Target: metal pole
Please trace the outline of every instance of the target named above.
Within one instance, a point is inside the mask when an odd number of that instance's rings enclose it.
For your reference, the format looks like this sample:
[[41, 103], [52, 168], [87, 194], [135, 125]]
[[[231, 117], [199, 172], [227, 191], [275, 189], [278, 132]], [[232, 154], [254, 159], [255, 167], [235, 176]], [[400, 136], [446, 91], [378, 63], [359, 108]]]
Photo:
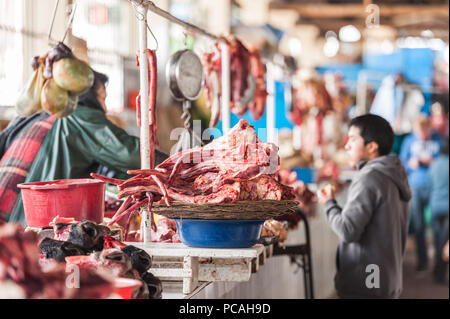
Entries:
[[221, 43], [221, 50], [222, 80], [221, 78], [222, 84], [222, 98], [221, 100], [222, 104], [221, 108], [222, 126], [222, 133], [223, 135], [227, 134], [230, 128], [230, 84], [230, 60], [228, 46], [226, 43]]
[[267, 110], [266, 127], [267, 125], [267, 142], [271, 143], [275, 143], [275, 128], [275, 89], [274, 66], [270, 61], [267, 65], [267, 87], [268, 95], [266, 104]]
[[356, 110], [357, 110], [356, 114], [357, 116], [366, 114], [368, 110], [367, 109], [366, 105], [367, 85], [367, 75], [364, 71], [360, 71], [358, 75], [357, 85], [356, 102]]
[[[150, 152], [149, 129], [149, 79], [148, 81], [149, 76], [148, 63], [146, 51], [147, 49], [147, 26], [146, 19], [148, 9], [143, 5], [139, 5], [137, 9], [140, 16], [139, 23], [139, 54], [140, 76], [141, 115], [140, 141], [141, 169], [150, 169]], [[141, 231], [145, 243], [151, 242], [151, 221], [149, 212], [147, 208], [144, 208], [142, 212]]]
[[[140, 75], [141, 115], [141, 130], [140, 134], [141, 154], [141, 169], [150, 168], [149, 137], [149, 116], [148, 93], [148, 63], [146, 58], [147, 40], [147, 29], [146, 18], [148, 10], [177, 24], [194, 33], [207, 37], [220, 43], [222, 50], [222, 124], [223, 134], [226, 134], [230, 128], [230, 61], [228, 47], [225, 40], [209, 33], [202, 29], [194, 25], [185, 22], [173, 16], [169, 13], [156, 6], [152, 1], [144, 0], [128, 0], [136, 7], [139, 14], [143, 18], [139, 20], [139, 36], [140, 58]], [[151, 223], [150, 216], [148, 209], [144, 209], [142, 214], [141, 231], [144, 243], [151, 242]]]
[[129, 1], [138, 8], [144, 8], [170, 21], [179, 25], [192, 32], [209, 38], [220, 43], [221, 44], [222, 62], [222, 106], [221, 110], [222, 122], [222, 133], [225, 134], [229, 131], [230, 127], [230, 68], [229, 53], [227, 43], [225, 40], [210, 33], [196, 26], [181, 20], [173, 16], [168, 12], [161, 9], [155, 5], [152, 1], [146, 0], [127, 0]]
[[146, 0], [128, 0], [138, 6], [145, 6], [149, 10], [158, 15], [172, 22], [180, 25], [186, 29], [192, 32], [212, 39], [223, 43], [226, 41], [192, 24], [186, 22], [175, 17], [168, 12], [156, 6], [152, 1]]

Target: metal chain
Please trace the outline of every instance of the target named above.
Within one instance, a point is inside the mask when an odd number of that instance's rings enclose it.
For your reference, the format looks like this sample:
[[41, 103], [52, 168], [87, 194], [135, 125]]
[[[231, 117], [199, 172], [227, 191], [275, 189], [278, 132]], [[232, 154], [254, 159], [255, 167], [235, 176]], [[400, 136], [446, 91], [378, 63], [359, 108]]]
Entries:
[[189, 134], [189, 136], [192, 136], [192, 144], [193, 142], [192, 148], [196, 145], [204, 146], [205, 144], [202, 140], [192, 129], [192, 122], [191, 105], [191, 101], [190, 101], [186, 99], [183, 102], [183, 112], [181, 116], [182, 119], [184, 119], [184, 128], [186, 129], [185, 134]]
[[53, 15], [50, 26], [48, 33], [48, 44], [51, 45], [54, 41], [51, 37], [51, 35], [55, 19], [57, 11], [57, 9], [59, 4], [59, 0], [56, 0], [55, 5], [53, 12]]
[[182, 119], [184, 119], [184, 126], [189, 132], [191, 129], [191, 117], [192, 119], [191, 112], [191, 103], [189, 100], [185, 99], [183, 102], [183, 112], [181, 116]]
[[[52, 46], [56, 44], [56, 42], [51, 36], [54, 23], [56, 16], [59, 3], [60, 0], [56, 0], [52, 18], [48, 33], [48, 43], [51, 47]], [[77, 7], [77, 3], [76, 1], [73, 5], [72, 9], [65, 31], [63, 38], [62, 38], [61, 42], [65, 42], [64, 41], [67, 35], [68, 31], [71, 27], [73, 22], [74, 16]]]
[[73, 21], [77, 6], [77, 2], [76, 1], [73, 5], [73, 7], [70, 15], [69, 18], [68, 24], [67, 24], [65, 32], [62, 40], [60, 41], [64, 43], [64, 41], [67, 35], [69, 29], [71, 28]]

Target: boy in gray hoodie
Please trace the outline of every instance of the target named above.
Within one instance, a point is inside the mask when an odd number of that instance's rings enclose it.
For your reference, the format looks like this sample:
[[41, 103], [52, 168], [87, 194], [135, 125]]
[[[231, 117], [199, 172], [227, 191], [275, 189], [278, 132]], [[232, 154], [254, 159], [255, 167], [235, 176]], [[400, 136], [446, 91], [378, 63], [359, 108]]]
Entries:
[[402, 291], [402, 267], [410, 215], [408, 202], [412, 198], [405, 169], [397, 156], [389, 155], [394, 142], [394, 133], [388, 122], [379, 116], [368, 114], [353, 119], [349, 125], [348, 141], [345, 147], [351, 166], [357, 169], [358, 171], [349, 188], [346, 205], [342, 208], [335, 202], [333, 191], [327, 187], [318, 192], [319, 203], [325, 206], [328, 223], [339, 238], [339, 245], [337, 255], [337, 273], [335, 277], [335, 287], [340, 298], [398, 298]]

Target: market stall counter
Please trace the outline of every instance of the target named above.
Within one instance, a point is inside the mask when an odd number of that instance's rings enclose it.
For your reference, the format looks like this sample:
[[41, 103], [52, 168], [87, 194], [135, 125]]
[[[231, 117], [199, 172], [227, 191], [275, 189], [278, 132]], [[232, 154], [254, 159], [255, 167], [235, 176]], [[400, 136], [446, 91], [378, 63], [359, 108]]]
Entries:
[[[293, 263], [288, 256], [281, 255], [279, 256], [271, 256], [263, 266], [259, 268], [258, 272], [253, 274], [248, 282], [210, 282], [188, 297], [194, 299], [305, 299], [305, 294], [303, 274], [297, 263]], [[311, 250], [313, 270], [314, 297], [318, 299], [329, 298], [334, 295], [334, 277], [336, 270], [335, 258], [338, 241], [337, 237], [328, 226], [325, 213], [321, 207], [315, 205], [316, 216], [308, 221], [311, 234]], [[304, 228], [299, 226], [296, 230], [290, 231], [285, 245], [298, 245], [305, 242]], [[175, 297], [174, 292], [167, 297]], [[338, 198], [345, 196], [341, 194]]]
[[252, 272], [258, 271], [259, 265], [266, 261], [266, 249], [263, 245], [259, 244], [249, 248], [220, 249], [208, 248], [197, 248], [189, 247], [183, 244], [163, 243], [134, 243], [135, 246], [146, 251], [152, 258], [153, 263], [149, 271], [155, 276], [164, 281], [183, 281], [182, 290], [183, 296], [192, 294], [203, 282], [244, 282], [250, 279]]
[[[303, 270], [299, 266], [298, 259], [285, 255], [273, 255], [274, 250], [283, 250], [282, 245], [274, 249], [274, 244], [266, 245], [263, 251], [260, 244], [248, 249], [211, 249], [207, 250], [187, 247], [181, 244], [166, 244], [170, 247], [167, 251], [161, 244], [152, 244], [155, 264], [149, 271], [163, 280], [163, 299], [303, 299], [307, 297], [305, 289]], [[308, 219], [313, 270], [314, 297], [320, 299], [333, 297], [335, 293], [334, 286], [334, 277], [336, 270], [335, 258], [338, 239], [329, 227], [322, 207], [314, 205], [314, 217]], [[173, 269], [178, 269], [178, 274], [181, 278], [182, 272], [183, 256], [199, 256], [200, 264], [198, 283], [188, 292], [182, 289], [187, 285], [175, 276], [163, 278], [164, 273], [169, 274], [169, 270], [160, 267], [169, 267], [171, 259]], [[290, 231], [285, 246], [296, 246], [305, 243], [305, 228], [300, 225], [297, 229]], [[344, 201], [346, 196], [345, 187], [336, 198], [340, 201]], [[253, 271], [249, 270], [250, 265], [243, 261], [250, 259], [253, 266]], [[152, 254], [152, 247], [148, 245], [147, 253]], [[211, 255], [216, 257], [216, 263], [213, 258], [204, 258]], [[217, 269], [221, 274], [215, 278]], [[238, 273], [233, 274], [229, 272], [234, 272], [239, 269]], [[186, 278], [192, 278], [190, 272]], [[217, 263], [220, 257], [222, 261]], [[255, 258], [256, 254], [260, 258]], [[236, 265], [232, 263], [238, 261]], [[161, 257], [157, 257], [159, 253]]]

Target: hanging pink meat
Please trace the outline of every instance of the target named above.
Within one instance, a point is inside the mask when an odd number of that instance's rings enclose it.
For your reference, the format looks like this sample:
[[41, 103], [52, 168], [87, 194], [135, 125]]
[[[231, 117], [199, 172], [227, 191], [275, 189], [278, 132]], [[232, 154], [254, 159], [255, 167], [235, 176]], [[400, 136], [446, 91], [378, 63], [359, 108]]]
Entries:
[[303, 125], [307, 116], [314, 116], [316, 129], [315, 130], [314, 136], [310, 137], [308, 135], [307, 140], [313, 142], [313, 147], [316, 147], [322, 144], [323, 140], [323, 131], [322, 124], [325, 114], [332, 109], [332, 101], [330, 96], [326, 89], [325, 84], [319, 79], [315, 77], [302, 78], [297, 74], [296, 78], [293, 82], [293, 109], [291, 113], [291, 117], [294, 123], [299, 126]]
[[253, 99], [249, 104], [248, 107], [253, 117], [256, 121], [261, 118], [265, 111], [266, 101], [268, 94], [266, 90], [265, 79], [265, 75], [266, 73], [264, 65], [262, 62], [260, 53], [258, 49], [253, 47], [250, 50], [251, 55], [250, 60], [251, 63], [250, 66], [251, 73], [255, 79], [256, 87], [255, 95]]
[[[265, 70], [261, 60], [259, 50], [255, 48], [248, 49], [240, 40], [233, 36], [223, 37], [228, 46], [230, 62], [230, 89], [231, 93], [230, 100], [230, 111], [239, 116], [243, 116], [249, 108], [255, 120], [259, 120], [264, 112], [267, 93], [265, 89]], [[221, 50], [220, 45], [216, 42], [216, 52], [202, 54], [202, 61], [204, 68], [205, 78], [204, 87], [206, 95], [206, 103], [212, 114], [210, 122], [210, 127], [214, 127], [217, 123], [220, 116], [220, 99], [221, 93], [220, 81], [222, 72], [221, 65]], [[249, 81], [250, 73], [254, 77], [256, 84], [256, 92], [254, 98], [247, 104], [243, 103], [243, 98], [249, 86]]]

